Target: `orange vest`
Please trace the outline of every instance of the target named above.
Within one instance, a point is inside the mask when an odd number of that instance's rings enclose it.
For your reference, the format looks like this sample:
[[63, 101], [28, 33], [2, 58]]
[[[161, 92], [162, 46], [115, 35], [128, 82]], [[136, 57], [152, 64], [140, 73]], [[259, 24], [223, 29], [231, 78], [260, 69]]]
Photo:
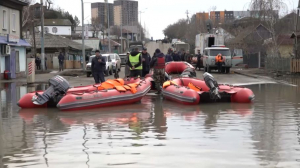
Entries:
[[218, 55], [215, 57], [216, 63], [221, 62], [223, 62], [222, 58], [221, 60], [222, 56]]

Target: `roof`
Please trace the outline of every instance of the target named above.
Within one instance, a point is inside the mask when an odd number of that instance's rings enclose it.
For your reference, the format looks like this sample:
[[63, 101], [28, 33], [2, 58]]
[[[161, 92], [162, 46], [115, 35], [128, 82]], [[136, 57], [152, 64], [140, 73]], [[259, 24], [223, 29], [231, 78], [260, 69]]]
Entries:
[[0, 36], [0, 44], [5, 44], [13, 46], [21, 46], [30, 47], [31, 45], [26, 41], [27, 40], [19, 39], [18, 43], [7, 42], [7, 36]]
[[248, 36], [252, 34], [254, 32], [258, 33], [257, 32], [256, 29], [260, 26], [262, 26], [267, 30], [270, 32], [264, 25], [260, 23], [261, 24], [256, 25], [252, 25], [247, 27], [240, 32], [236, 37], [237, 38], [232, 38], [234, 39], [230, 40], [230, 43], [238, 43], [240, 42]]
[[[49, 34], [45, 34], [44, 37], [44, 44], [45, 48], [71, 48], [77, 50], [82, 50], [82, 44], [76, 42], [64, 37], [56, 35]], [[41, 48], [41, 39], [39, 34], [37, 32], [36, 37], [36, 46], [37, 48]], [[92, 48], [88, 46], [85, 46], [85, 49], [88, 50], [92, 50]], [[28, 42], [32, 42], [30, 41], [32, 40], [28, 39], [27, 38]]]
[[[277, 39], [277, 43], [279, 46], [282, 45], [294, 45], [294, 39], [290, 38], [290, 35], [288, 34], [282, 34], [278, 36]], [[271, 38], [264, 41], [266, 42], [263, 44], [268, 44], [272, 43], [272, 39]]]
[[72, 24], [70, 20], [68, 19], [45, 19], [44, 22], [44, 26], [72, 26]]
[[294, 45], [294, 40], [290, 38], [290, 35], [286, 34], [282, 34], [284, 35], [279, 35], [277, 39], [278, 46], [279, 45]]
[[[91, 48], [93, 48], [93, 50], [99, 50], [99, 39], [86, 39], [88, 40], [83, 40], [85, 41], [85, 45]], [[120, 43], [115, 42], [117, 41], [111, 40], [110, 39], [111, 43], [111, 46], [120, 46]], [[108, 46], [108, 41], [109, 40], [105, 39], [104, 42], [102, 38], [101, 41], [102, 46]], [[75, 42], [82, 44], [82, 40], [72, 40]]]
[[230, 49], [226, 47], [208, 47], [204, 49], [220, 49], [218, 50], [223, 49]]
[[289, 37], [291, 38], [295, 38], [297, 34], [297, 38], [298, 37], [300, 36], [300, 31], [296, 31], [298, 32], [293, 32], [291, 36]]

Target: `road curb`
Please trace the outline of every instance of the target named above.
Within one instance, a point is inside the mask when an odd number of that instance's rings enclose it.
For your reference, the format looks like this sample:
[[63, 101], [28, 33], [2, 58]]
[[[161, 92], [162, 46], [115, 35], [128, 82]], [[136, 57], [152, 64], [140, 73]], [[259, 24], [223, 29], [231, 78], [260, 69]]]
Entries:
[[243, 73], [236, 71], [232, 71], [237, 74], [246, 76], [254, 78], [258, 78], [259, 77], [255, 75], [245, 74], [247, 73]]

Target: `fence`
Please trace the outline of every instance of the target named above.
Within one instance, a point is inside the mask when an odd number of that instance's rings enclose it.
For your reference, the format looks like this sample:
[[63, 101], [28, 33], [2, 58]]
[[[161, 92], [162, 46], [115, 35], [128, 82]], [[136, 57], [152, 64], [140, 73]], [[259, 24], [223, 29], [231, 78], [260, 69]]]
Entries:
[[300, 59], [291, 59], [290, 67], [291, 65], [290, 70], [292, 73], [299, 73], [300, 71]]
[[270, 57], [266, 57], [265, 60], [265, 66], [266, 70], [274, 71], [289, 72], [291, 71], [291, 58], [284, 58]]
[[265, 53], [254, 53], [252, 54], [245, 54], [243, 57], [243, 63], [248, 65], [249, 68], [258, 68], [265, 67], [265, 57], [266, 57]]

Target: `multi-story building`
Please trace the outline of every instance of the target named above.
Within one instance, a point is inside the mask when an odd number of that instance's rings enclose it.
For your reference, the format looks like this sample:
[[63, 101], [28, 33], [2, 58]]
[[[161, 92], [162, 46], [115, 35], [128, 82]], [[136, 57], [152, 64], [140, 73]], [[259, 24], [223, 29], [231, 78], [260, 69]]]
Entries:
[[[107, 27], [107, 16], [109, 12], [109, 14], [109, 22], [110, 26], [113, 26], [114, 24], [114, 4], [110, 3], [106, 3], [98, 2], [96, 3], [91, 3], [91, 13], [92, 19], [98, 18], [101, 25]], [[109, 11], [108, 13], [107, 10], [107, 6], [108, 4], [108, 9]]]
[[22, 13], [23, 7], [28, 5], [28, 2], [25, 0], [1, 0], [0, 3], [0, 67], [1, 79], [3, 76], [3, 74], [6, 70], [10, 72], [10, 78], [15, 78], [20, 76], [24, 76], [26, 71], [26, 47], [31, 45], [22, 39]]
[[138, 1], [126, 0], [115, 0], [114, 3], [114, 11], [115, 25], [133, 25], [135, 26], [138, 22]]
[[202, 24], [200, 23], [205, 23], [209, 18], [209, 13], [202, 12], [204, 13], [196, 13], [196, 22]]

